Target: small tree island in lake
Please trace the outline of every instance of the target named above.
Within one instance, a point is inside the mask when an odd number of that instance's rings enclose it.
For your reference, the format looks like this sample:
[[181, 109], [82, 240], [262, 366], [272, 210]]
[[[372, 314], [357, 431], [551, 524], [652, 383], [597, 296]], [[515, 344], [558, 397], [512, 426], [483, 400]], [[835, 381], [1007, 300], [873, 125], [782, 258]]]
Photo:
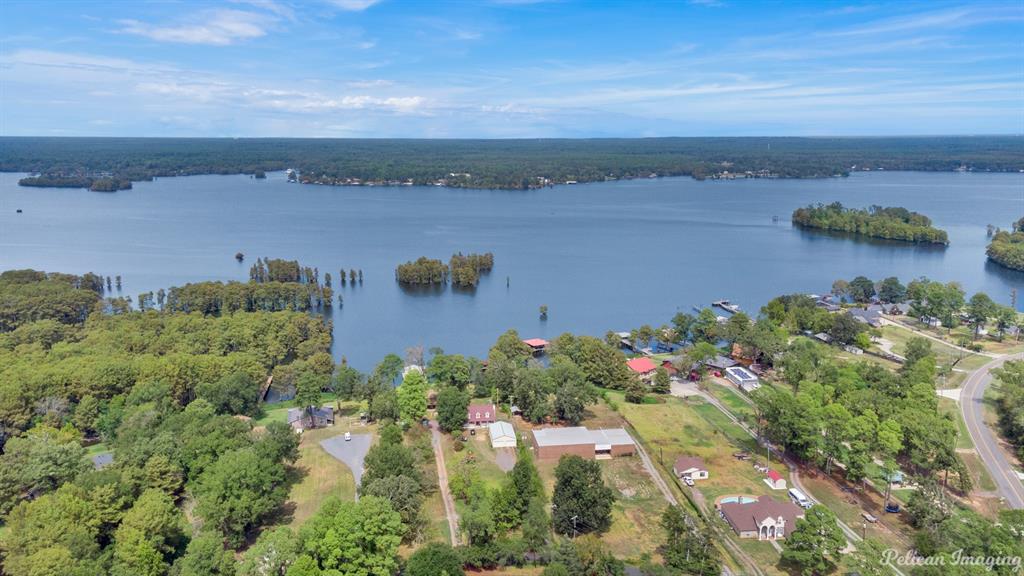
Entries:
[[949, 245], [946, 231], [933, 227], [930, 219], [922, 214], [910, 211], [901, 207], [883, 207], [875, 205], [865, 209], [845, 208], [839, 201], [827, 205], [823, 204], [811, 205], [793, 211], [792, 223], [801, 227], [832, 231], [851, 233], [867, 237], [908, 242]]
[[992, 261], [1004, 267], [1019, 271], [1024, 271], [1024, 217], [1013, 223], [1012, 231], [996, 231], [986, 251], [988, 258]]
[[448, 265], [438, 259], [430, 259], [424, 256], [412, 261], [401, 264], [396, 268], [396, 280], [401, 283], [418, 285], [445, 284], [450, 279], [454, 286], [472, 287], [477, 285], [481, 274], [489, 272], [493, 267], [493, 254], [489, 253], [464, 255], [460, 252], [452, 255]]

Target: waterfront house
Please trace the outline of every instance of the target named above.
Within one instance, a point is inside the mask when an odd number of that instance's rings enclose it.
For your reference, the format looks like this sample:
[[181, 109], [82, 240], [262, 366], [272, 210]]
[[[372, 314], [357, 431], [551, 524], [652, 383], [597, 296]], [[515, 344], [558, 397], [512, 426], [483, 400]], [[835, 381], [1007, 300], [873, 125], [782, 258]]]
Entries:
[[646, 357], [631, 358], [627, 362], [627, 366], [630, 370], [638, 375], [643, 379], [647, 380], [653, 375], [657, 368], [653, 361]]
[[705, 362], [704, 365], [708, 368], [722, 372], [731, 367], [736, 366], [739, 364], [736, 360], [722, 355], [716, 355], [715, 357]]
[[532, 338], [530, 339], [524, 339], [523, 342], [525, 344], [529, 347], [534, 354], [539, 354], [545, 350], [549, 343], [548, 341], [540, 338]]
[[323, 406], [309, 411], [298, 408], [289, 408], [287, 414], [287, 423], [294, 429], [300, 432], [308, 428], [319, 428], [329, 426], [334, 424], [334, 417], [333, 408], [329, 406]]

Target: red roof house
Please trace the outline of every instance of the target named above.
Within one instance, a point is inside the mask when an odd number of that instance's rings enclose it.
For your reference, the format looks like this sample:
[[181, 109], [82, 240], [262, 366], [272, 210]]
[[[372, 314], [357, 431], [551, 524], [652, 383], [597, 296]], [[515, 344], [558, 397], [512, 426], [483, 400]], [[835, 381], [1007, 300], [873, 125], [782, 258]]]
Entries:
[[629, 359], [627, 362], [627, 367], [634, 372], [644, 377], [650, 376], [652, 374], [656, 371], [657, 367], [648, 357], [639, 357], [637, 358]]
[[548, 341], [540, 338], [532, 338], [530, 339], [524, 339], [523, 342], [533, 350], [538, 351], [545, 349], [548, 345]]
[[492, 423], [496, 421], [497, 415], [496, 406], [493, 404], [472, 404], [468, 406], [467, 417], [467, 423], [471, 425], [479, 425]]

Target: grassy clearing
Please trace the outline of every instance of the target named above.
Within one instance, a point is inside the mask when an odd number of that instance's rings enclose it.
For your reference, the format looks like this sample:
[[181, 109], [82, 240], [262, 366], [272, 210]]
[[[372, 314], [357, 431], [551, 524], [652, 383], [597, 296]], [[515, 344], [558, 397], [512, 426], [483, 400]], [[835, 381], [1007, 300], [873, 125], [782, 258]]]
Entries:
[[326, 499], [333, 495], [347, 501], [355, 498], [356, 488], [353, 475], [347, 466], [328, 454], [318, 444], [322, 440], [343, 434], [347, 431], [355, 433], [368, 433], [376, 435], [376, 424], [365, 425], [359, 421], [358, 414], [361, 407], [358, 402], [342, 402], [338, 407], [334, 426], [304, 431], [299, 448], [300, 455], [292, 469], [296, 480], [291, 489], [286, 506], [292, 511], [290, 525], [295, 528], [300, 525], [315, 513]]
[[748, 424], [753, 423], [755, 419], [754, 411], [750, 403], [740, 396], [740, 392], [736, 391], [730, 384], [723, 380], [715, 378], [711, 378], [708, 387], [708, 391], [725, 406], [731, 412], [738, 418]]
[[989, 492], [995, 492], [997, 487], [977, 453], [973, 452], [960, 452], [959, 454], [971, 476], [975, 487], [979, 490]]
[[1006, 354], [1024, 351], [1024, 343], [1017, 341], [1008, 336], [1001, 342], [991, 336], [981, 336], [975, 339], [971, 328], [967, 326], [959, 326], [950, 330], [943, 328], [932, 328], [913, 318], [908, 318], [902, 321], [917, 330], [928, 334], [949, 343], [954, 344], [965, 338], [971, 340], [973, 344], [980, 344], [984, 351], [999, 354]]
[[951, 416], [957, 424], [958, 428], [958, 433], [956, 447], [959, 450], [970, 450], [974, 449], [974, 445], [966, 426], [961, 413], [959, 405], [952, 399], [940, 396], [938, 399], [938, 409], [941, 414], [946, 415], [947, 414]]
[[[867, 526], [867, 536], [880, 540], [890, 547], [902, 551], [907, 550], [911, 544], [913, 529], [905, 522], [902, 514], [898, 515], [883, 513], [883, 497], [870, 488], [861, 492], [851, 490], [845, 491], [823, 474], [818, 474], [814, 476], [802, 475], [801, 480], [818, 501], [836, 514], [837, 518], [859, 534], [863, 534], [865, 521], [861, 514], [866, 511], [878, 517], [878, 522]], [[902, 502], [906, 502], [913, 490], [893, 490], [893, 496]], [[845, 483], [837, 476], [836, 480], [841, 486]], [[885, 486], [876, 482], [877, 486]]]
[[[990, 358], [960, 350], [952, 346], [943, 344], [930, 340], [932, 350], [936, 357], [937, 363], [941, 366], [954, 366], [959, 369], [970, 371], [979, 368], [988, 362]], [[881, 328], [883, 337], [893, 342], [893, 352], [900, 355], [904, 355], [907, 342], [914, 337], [919, 337], [910, 330], [897, 326], [888, 325]], [[937, 331], [929, 329], [925, 332], [937, 337], [942, 337]]]

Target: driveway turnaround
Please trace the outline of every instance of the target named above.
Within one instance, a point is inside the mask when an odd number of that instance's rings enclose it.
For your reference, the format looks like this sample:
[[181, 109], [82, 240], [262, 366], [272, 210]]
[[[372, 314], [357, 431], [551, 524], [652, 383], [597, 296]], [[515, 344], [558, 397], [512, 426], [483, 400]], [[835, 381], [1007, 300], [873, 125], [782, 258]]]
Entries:
[[351, 441], [346, 441], [343, 434], [338, 435], [321, 441], [320, 445], [326, 452], [346, 465], [352, 472], [355, 482], [357, 499], [362, 474], [364, 470], [364, 459], [372, 443], [372, 434], [351, 434]]

